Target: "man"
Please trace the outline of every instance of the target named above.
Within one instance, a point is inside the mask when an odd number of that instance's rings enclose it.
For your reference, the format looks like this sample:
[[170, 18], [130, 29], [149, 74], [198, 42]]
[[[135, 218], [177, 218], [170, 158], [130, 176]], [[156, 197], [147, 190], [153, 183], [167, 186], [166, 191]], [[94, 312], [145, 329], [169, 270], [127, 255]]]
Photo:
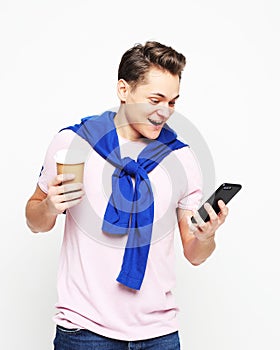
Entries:
[[[199, 265], [209, 257], [215, 248], [215, 231], [224, 222], [229, 210], [220, 200], [220, 215], [216, 214], [210, 205], [206, 207], [211, 220], [205, 224], [196, 211], [201, 199], [202, 190], [200, 168], [190, 147], [178, 140], [175, 133], [166, 123], [174, 111], [176, 101], [179, 96], [181, 74], [185, 65], [185, 57], [171, 48], [157, 42], [146, 42], [145, 45], [136, 45], [124, 53], [119, 66], [117, 92], [120, 102], [118, 112], [106, 111], [100, 116], [84, 118], [81, 123], [61, 130], [53, 139], [48, 149], [37, 187], [26, 207], [27, 224], [33, 232], [45, 232], [53, 229], [58, 215], [66, 213], [66, 220], [59, 268], [57, 313], [54, 318], [57, 325], [54, 345], [56, 350], [123, 349], [180, 349], [177, 319], [177, 307], [172, 294], [175, 279], [173, 242], [174, 232], [178, 223], [185, 257], [194, 265]], [[75, 175], [56, 175], [55, 153], [59, 150], [75, 148], [77, 144], [88, 153], [84, 171], [84, 184], [70, 182]], [[192, 224], [190, 219], [194, 214], [197, 224]]]

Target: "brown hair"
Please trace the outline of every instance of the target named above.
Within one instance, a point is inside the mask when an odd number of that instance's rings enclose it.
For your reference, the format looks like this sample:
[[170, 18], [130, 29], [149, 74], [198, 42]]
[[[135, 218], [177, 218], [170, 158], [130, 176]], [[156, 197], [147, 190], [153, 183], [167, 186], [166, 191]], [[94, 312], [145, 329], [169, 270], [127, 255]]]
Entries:
[[130, 84], [133, 90], [140, 82], [144, 83], [146, 74], [152, 66], [167, 71], [173, 75], [178, 75], [181, 80], [181, 75], [186, 63], [186, 59], [184, 55], [176, 51], [172, 48], [155, 41], [147, 41], [145, 45], [137, 44], [125, 52], [122, 56], [118, 71], [118, 79], [124, 79]]

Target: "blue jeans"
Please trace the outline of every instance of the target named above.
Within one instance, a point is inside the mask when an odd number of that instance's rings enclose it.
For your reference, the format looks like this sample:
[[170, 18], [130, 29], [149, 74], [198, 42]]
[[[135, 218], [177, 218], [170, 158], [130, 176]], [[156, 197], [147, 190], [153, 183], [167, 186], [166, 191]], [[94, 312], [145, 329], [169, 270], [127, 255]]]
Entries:
[[66, 329], [60, 326], [56, 326], [56, 335], [54, 341], [54, 350], [180, 350], [180, 344], [178, 332], [176, 332], [166, 335], [150, 339], [135, 341], [125, 341], [108, 338], [97, 334], [87, 330], [81, 330], [77, 329], [71, 330]]

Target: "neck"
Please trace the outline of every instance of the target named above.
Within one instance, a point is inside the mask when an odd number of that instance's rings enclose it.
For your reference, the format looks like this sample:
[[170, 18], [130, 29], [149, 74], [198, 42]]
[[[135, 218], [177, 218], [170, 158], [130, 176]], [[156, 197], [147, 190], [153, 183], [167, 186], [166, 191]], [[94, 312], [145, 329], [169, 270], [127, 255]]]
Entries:
[[117, 133], [122, 137], [131, 141], [136, 141], [142, 138], [143, 138], [143, 136], [133, 128], [127, 119], [122, 107], [121, 105], [117, 113], [114, 118], [114, 122], [116, 127]]

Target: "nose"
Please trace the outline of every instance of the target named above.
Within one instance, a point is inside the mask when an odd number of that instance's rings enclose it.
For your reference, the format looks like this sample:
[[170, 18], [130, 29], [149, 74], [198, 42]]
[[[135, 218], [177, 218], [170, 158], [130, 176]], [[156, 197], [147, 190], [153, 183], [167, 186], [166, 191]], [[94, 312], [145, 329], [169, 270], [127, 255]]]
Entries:
[[158, 115], [163, 118], [166, 119], [167, 119], [171, 116], [172, 112], [171, 108], [170, 108], [167, 103], [167, 105], [161, 105], [157, 110]]

